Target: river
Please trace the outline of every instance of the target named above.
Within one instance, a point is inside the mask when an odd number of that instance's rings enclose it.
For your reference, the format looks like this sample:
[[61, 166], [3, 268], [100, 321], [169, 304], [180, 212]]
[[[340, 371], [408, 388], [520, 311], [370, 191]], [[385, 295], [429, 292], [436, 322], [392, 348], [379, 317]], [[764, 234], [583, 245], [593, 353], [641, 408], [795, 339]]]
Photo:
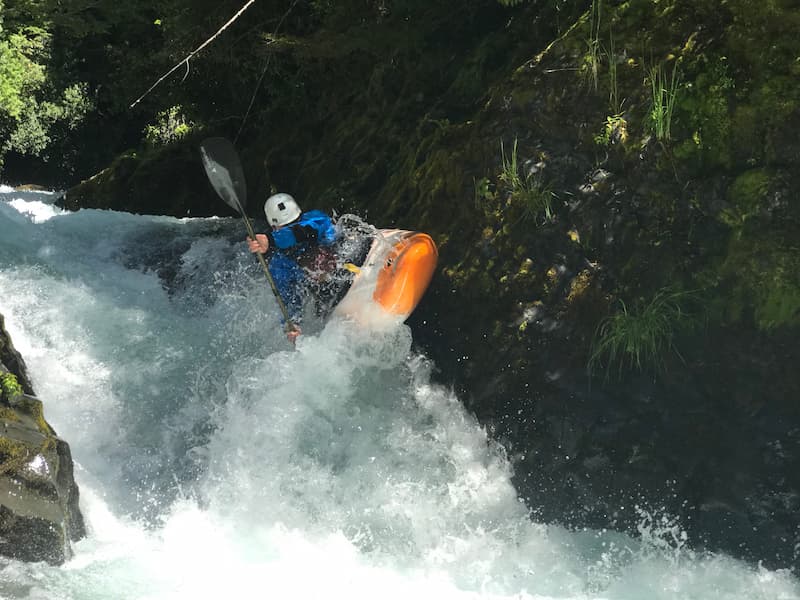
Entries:
[[0, 598], [48, 600], [258, 598], [437, 599], [800, 600], [800, 581], [791, 574], [688, 548], [679, 523], [665, 515], [643, 514], [638, 537], [607, 531], [574, 531], [535, 522], [515, 494], [508, 459], [449, 389], [434, 383], [432, 363], [415, 349], [408, 327], [370, 335], [344, 323], [319, 323], [310, 316], [295, 350], [282, 335], [278, 311], [262, 273], [242, 242], [241, 222], [234, 219], [179, 219], [94, 210], [65, 212], [52, 205], [56, 195], [0, 188], [0, 310], [52, 426], [71, 446], [89, 536], [74, 545], [75, 556], [61, 567], [0, 560]]

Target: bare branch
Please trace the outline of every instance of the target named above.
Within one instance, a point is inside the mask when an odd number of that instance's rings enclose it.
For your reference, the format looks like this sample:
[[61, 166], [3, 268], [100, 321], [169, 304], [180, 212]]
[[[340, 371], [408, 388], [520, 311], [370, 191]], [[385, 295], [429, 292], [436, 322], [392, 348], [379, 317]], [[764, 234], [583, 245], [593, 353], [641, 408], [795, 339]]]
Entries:
[[171, 69], [163, 75], [143, 94], [132, 103], [128, 108], [133, 108], [142, 100], [154, 89], [182, 65], [186, 64], [188, 73], [188, 61], [208, 45], [236, 20], [239, 16], [253, 4], [257, 0], [249, 0], [246, 4], [229, 20], [212, 36], [178, 63]]

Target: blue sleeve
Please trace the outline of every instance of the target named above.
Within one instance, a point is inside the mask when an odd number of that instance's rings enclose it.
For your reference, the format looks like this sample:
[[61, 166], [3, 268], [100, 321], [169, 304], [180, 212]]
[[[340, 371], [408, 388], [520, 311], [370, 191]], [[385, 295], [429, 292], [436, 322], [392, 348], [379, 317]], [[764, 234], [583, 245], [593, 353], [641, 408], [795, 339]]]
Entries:
[[281, 253], [272, 253], [269, 262], [269, 270], [292, 321], [298, 324], [301, 314], [304, 301], [304, 274], [301, 267], [292, 259]]
[[336, 240], [336, 231], [331, 217], [319, 210], [314, 210], [307, 213], [309, 220], [309, 225], [313, 227], [317, 233], [318, 244], [322, 246], [328, 246], [333, 244]]
[[271, 232], [272, 241], [277, 248], [284, 249], [294, 246], [297, 242], [297, 240], [291, 227], [285, 227]]
[[322, 246], [328, 246], [334, 244], [336, 237], [335, 228], [331, 218], [320, 210], [313, 210], [302, 214], [298, 222], [272, 232], [272, 239], [277, 247], [283, 249], [289, 248], [299, 243], [307, 243]]

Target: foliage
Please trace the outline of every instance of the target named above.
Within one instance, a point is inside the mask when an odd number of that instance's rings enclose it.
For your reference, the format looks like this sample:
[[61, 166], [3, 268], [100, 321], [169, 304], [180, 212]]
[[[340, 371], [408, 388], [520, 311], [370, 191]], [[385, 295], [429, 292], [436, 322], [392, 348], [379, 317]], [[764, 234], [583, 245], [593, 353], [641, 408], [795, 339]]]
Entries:
[[783, 327], [796, 327], [800, 325], [800, 247], [797, 243], [796, 231], [791, 228], [776, 230], [763, 222], [750, 224], [731, 237], [727, 254], [723, 263], [708, 269], [701, 275], [705, 283], [720, 289], [714, 309], [720, 313], [716, 316], [728, 322], [748, 324], [752, 322], [759, 330], [768, 331]]
[[[0, 161], [13, 152], [15, 168], [21, 165], [39, 175], [45, 168], [60, 179], [76, 171], [81, 176], [87, 176], [106, 166], [116, 154], [143, 141], [142, 132], [147, 121], [154, 122], [165, 107], [187, 103], [175, 98], [155, 97], [138, 111], [129, 111], [128, 105], [162, 70], [164, 65], [174, 64], [175, 56], [182, 55], [210, 28], [206, 21], [218, 26], [229, 10], [227, 3], [154, 1], [141, 3], [117, 3], [88, 0], [13, 0], [3, 14], [3, 28], [0, 32]], [[192, 98], [200, 95], [190, 86], [202, 80], [205, 89], [214, 89], [216, 80], [203, 71], [199, 56], [179, 87]], [[219, 69], [221, 74], [234, 76], [251, 70], [237, 64], [237, 68]], [[238, 61], [238, 55], [224, 54], [225, 60]], [[250, 63], [259, 64], [262, 58], [256, 55]], [[221, 86], [229, 83], [220, 75]]]
[[658, 141], [667, 141], [671, 139], [671, 129], [673, 113], [680, 83], [681, 75], [676, 61], [673, 66], [671, 75], [667, 77], [662, 64], [657, 65], [650, 68], [648, 77], [650, 84], [651, 95], [650, 122], [651, 127]]
[[489, 179], [485, 177], [478, 180], [474, 180], [474, 195], [475, 207], [479, 209], [484, 201], [489, 200], [489, 201], [494, 200], [495, 194], [491, 188], [491, 183]]
[[93, 107], [87, 95], [86, 84], [79, 83], [71, 86], [64, 90], [61, 98], [56, 102], [46, 100], [40, 101], [34, 97], [30, 97], [25, 100], [24, 110], [16, 120], [15, 128], [10, 134], [3, 150], [13, 150], [23, 154], [28, 154], [37, 156], [46, 150], [51, 141], [51, 133], [56, 124], [70, 131], [76, 127]]
[[51, 143], [51, 132], [57, 127], [66, 130], [73, 130], [93, 107], [88, 97], [88, 89], [86, 83], [72, 83], [59, 90], [50, 83], [47, 65], [51, 57], [52, 35], [41, 27], [27, 26], [11, 33], [0, 31], [0, 140], [0, 165], [5, 154], [10, 151], [36, 156], [41, 155]]
[[640, 301], [631, 309], [620, 299], [620, 311], [603, 318], [596, 329], [592, 344], [589, 362], [589, 371], [594, 372], [601, 364], [606, 366], [606, 379], [615, 366], [619, 377], [628, 369], [642, 371], [649, 368], [659, 369], [663, 366], [666, 353], [671, 350], [679, 354], [674, 344], [677, 331], [691, 317], [682, 305], [687, 292], [676, 292], [669, 288], [663, 288], [656, 293], [650, 301]]
[[0, 396], [1, 396], [8, 400], [15, 398], [23, 394], [23, 390], [16, 377], [11, 373], [3, 373], [0, 377]]
[[44, 66], [36, 61], [46, 54], [49, 37], [45, 31], [37, 28], [26, 28], [25, 32], [11, 34], [4, 38], [0, 36], [0, 114], [7, 119], [18, 119], [26, 108], [26, 97], [38, 88], [45, 81], [45, 71]]
[[498, 179], [507, 186], [512, 194], [517, 193], [521, 190], [524, 184], [519, 174], [518, 157], [517, 159], [518, 140], [515, 139], [512, 151], [511, 156], [507, 157], [505, 153], [503, 142], [501, 140], [501, 164], [502, 168]]
[[505, 186], [508, 196], [508, 204], [520, 206], [522, 210], [522, 219], [527, 220], [550, 222], [554, 216], [552, 204], [553, 192], [543, 183], [538, 175], [529, 170], [521, 177], [517, 154], [518, 142], [515, 138], [510, 158], [506, 154], [501, 141], [501, 162], [502, 168], [498, 179]]
[[[696, 161], [705, 167], [729, 166], [731, 157], [731, 142], [732, 124], [729, 97], [735, 89], [735, 83], [729, 72], [728, 62], [725, 57], [711, 58], [702, 61], [694, 68], [702, 70], [683, 87], [676, 104], [682, 119], [690, 129], [691, 137], [680, 144], [676, 149], [676, 156], [683, 159]], [[755, 146], [754, 142], [760, 135], [759, 124], [767, 115], [752, 118], [753, 124], [758, 130], [749, 135], [754, 139], [747, 140], [747, 146]]]
[[589, 16], [589, 25], [590, 31], [588, 39], [586, 40], [587, 52], [582, 69], [586, 78], [591, 85], [594, 91], [597, 91], [599, 86], [599, 74], [600, 58], [602, 51], [600, 40], [600, 32], [602, 12], [602, 0], [592, 0]]
[[176, 105], [158, 113], [156, 123], [146, 127], [144, 133], [145, 140], [148, 145], [152, 147], [162, 146], [175, 141], [179, 140], [187, 135], [191, 130], [194, 124], [187, 120], [180, 105]]
[[761, 169], [747, 170], [738, 176], [731, 185], [728, 192], [728, 205], [720, 212], [719, 219], [735, 230], [740, 230], [748, 220], [757, 216], [765, 207], [771, 183], [771, 174]]
[[601, 146], [608, 146], [613, 142], [625, 143], [628, 138], [627, 121], [622, 114], [616, 114], [607, 116], [602, 132], [594, 137], [594, 142]]

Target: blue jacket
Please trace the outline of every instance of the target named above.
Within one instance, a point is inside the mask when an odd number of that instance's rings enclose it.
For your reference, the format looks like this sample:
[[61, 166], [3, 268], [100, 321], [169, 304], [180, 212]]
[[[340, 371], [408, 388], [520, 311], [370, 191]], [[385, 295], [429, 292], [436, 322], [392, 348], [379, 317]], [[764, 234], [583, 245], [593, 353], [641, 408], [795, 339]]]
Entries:
[[332, 246], [336, 240], [336, 232], [331, 218], [320, 210], [312, 210], [301, 214], [298, 220], [289, 225], [268, 233], [272, 250], [268, 263], [269, 269], [293, 322], [299, 321], [304, 302], [309, 292], [308, 278], [304, 269], [300, 263], [313, 259], [318, 248]]

